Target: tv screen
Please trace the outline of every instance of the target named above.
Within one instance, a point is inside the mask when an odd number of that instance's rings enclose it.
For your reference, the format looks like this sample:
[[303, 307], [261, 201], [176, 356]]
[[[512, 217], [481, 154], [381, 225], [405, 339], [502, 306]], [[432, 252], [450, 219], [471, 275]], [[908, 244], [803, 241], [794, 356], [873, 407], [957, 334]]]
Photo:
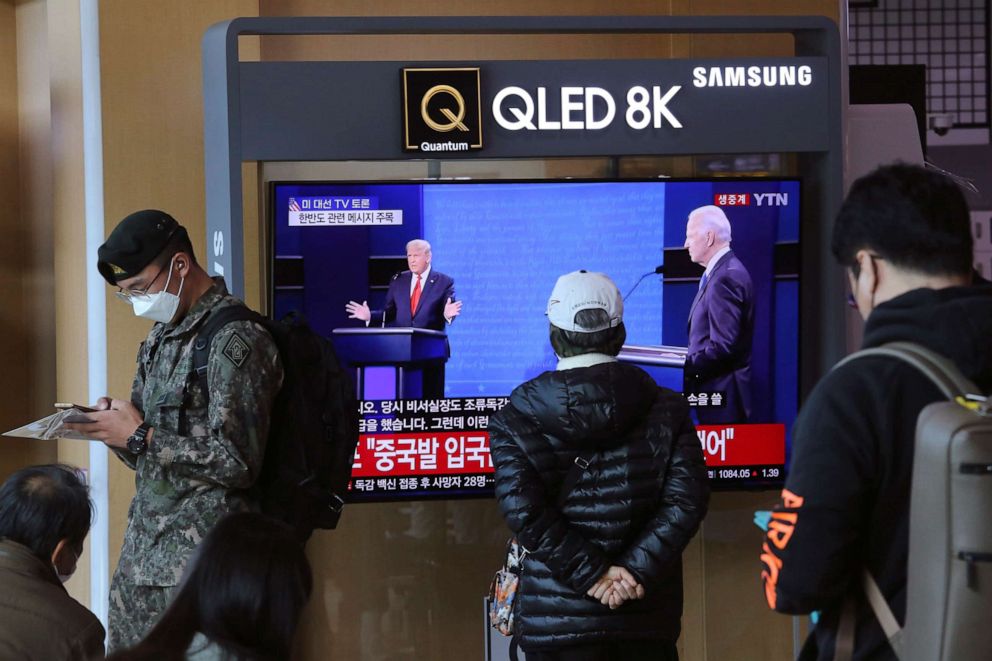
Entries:
[[[623, 294], [627, 341], [618, 359], [640, 365], [662, 386], [684, 392], [690, 403], [714, 488], [771, 488], [783, 483], [791, 427], [797, 411], [800, 322], [799, 275], [800, 184], [796, 179], [719, 179], [703, 180], [592, 180], [274, 183], [271, 191], [273, 228], [271, 298], [276, 319], [291, 311], [301, 311], [317, 331], [333, 340], [343, 363], [353, 372], [361, 401], [361, 434], [349, 493], [352, 501], [492, 495], [493, 470], [488, 451], [488, 418], [505, 405], [514, 387], [557, 365], [544, 309], [558, 275], [580, 269], [608, 273]], [[743, 314], [704, 301], [703, 266], [693, 262], [685, 245], [689, 212], [704, 206], [720, 207], [730, 224], [732, 254], [715, 256], [714, 263], [733, 257], [750, 281]], [[407, 269], [407, 242], [424, 238], [431, 246], [430, 271], [420, 287]], [[733, 347], [731, 359], [705, 356], [720, 344]], [[443, 313], [448, 299], [463, 306], [449, 324]], [[349, 316], [349, 301], [370, 312], [368, 321]]]

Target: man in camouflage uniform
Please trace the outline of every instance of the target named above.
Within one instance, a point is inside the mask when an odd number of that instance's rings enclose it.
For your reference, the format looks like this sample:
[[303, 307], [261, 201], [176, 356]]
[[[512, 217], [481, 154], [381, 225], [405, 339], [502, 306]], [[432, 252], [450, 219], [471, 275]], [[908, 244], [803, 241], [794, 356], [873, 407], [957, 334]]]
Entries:
[[130, 507], [123, 546], [111, 587], [109, 617], [110, 650], [125, 647], [141, 639], [167, 605], [172, 590], [179, 582], [190, 554], [215, 523], [226, 513], [253, 507], [250, 490], [260, 471], [273, 402], [284, 376], [275, 343], [262, 326], [250, 321], [234, 321], [224, 326], [212, 340], [207, 373], [210, 396], [199, 386], [193, 365], [193, 346], [205, 318], [215, 310], [243, 303], [227, 293], [223, 278], [212, 278], [196, 263], [186, 230], [164, 211], [139, 211], [123, 219], [98, 252], [98, 269], [109, 283], [119, 287], [118, 296], [131, 303], [137, 315], [157, 321], [140, 348], [130, 401], [101, 397], [91, 423], [78, 424], [73, 427], [107, 444], [136, 474], [136, 493]]

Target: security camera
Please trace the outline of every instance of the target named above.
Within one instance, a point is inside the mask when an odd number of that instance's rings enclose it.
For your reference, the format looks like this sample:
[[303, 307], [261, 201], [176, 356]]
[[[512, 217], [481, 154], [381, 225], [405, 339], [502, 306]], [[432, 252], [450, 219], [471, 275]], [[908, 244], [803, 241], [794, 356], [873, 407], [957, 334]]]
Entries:
[[938, 136], [945, 136], [954, 125], [955, 117], [954, 113], [936, 113], [928, 115], [929, 128], [935, 132]]

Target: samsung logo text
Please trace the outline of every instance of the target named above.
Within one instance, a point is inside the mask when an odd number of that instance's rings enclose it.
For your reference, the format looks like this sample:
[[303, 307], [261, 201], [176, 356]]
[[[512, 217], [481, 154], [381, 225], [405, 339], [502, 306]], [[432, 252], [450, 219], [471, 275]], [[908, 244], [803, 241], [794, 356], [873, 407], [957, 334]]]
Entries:
[[695, 67], [692, 72], [693, 86], [697, 88], [716, 87], [763, 87], [808, 86], [812, 84], [812, 68], [807, 65], [764, 65], [757, 66]]

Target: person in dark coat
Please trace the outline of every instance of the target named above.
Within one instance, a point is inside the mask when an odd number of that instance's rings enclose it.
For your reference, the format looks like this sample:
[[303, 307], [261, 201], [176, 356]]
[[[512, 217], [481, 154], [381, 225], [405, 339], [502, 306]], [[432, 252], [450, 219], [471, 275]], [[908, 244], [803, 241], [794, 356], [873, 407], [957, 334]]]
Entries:
[[[409, 270], [394, 275], [389, 284], [383, 308], [379, 310], [371, 310], [366, 302], [349, 301], [345, 307], [350, 318], [364, 321], [367, 326], [410, 327], [444, 331], [460, 313], [463, 303], [455, 299], [454, 278], [431, 268], [432, 252], [430, 243], [422, 239], [413, 239], [406, 244]], [[443, 363], [425, 366], [422, 373], [422, 396], [430, 398], [444, 398], [445, 371]]]
[[682, 553], [705, 515], [709, 494], [705, 463], [685, 398], [656, 384], [642, 369], [616, 360], [626, 335], [622, 320], [622, 299], [614, 283], [603, 274], [578, 271], [560, 277], [548, 303], [551, 343], [560, 360], [555, 371], [544, 373], [513, 390], [509, 404], [491, 419], [489, 428], [498, 502], [509, 528], [526, 550], [516, 604], [514, 634], [529, 661], [595, 659], [675, 659], [682, 611]]
[[425, 328], [442, 331], [460, 314], [462, 303], [455, 300], [454, 279], [449, 275], [433, 270], [431, 265], [432, 253], [430, 243], [420, 238], [407, 243], [407, 259], [410, 269], [394, 275], [389, 284], [383, 309], [371, 310], [366, 302], [349, 301], [345, 306], [350, 318], [365, 321], [367, 325]]
[[68, 594], [63, 584], [74, 572], [90, 527], [93, 512], [88, 489], [75, 468], [61, 463], [23, 468], [11, 475], [0, 487], [0, 632], [0, 659], [27, 661], [85, 661], [104, 658], [104, 628], [95, 615]]
[[[926, 405], [946, 399], [935, 385], [914, 367], [894, 358], [874, 356], [854, 360], [827, 373], [805, 401], [794, 426], [791, 464], [781, 503], [775, 508], [761, 554], [763, 585], [768, 606], [782, 613], [799, 614], [821, 611], [818, 625], [812, 630], [799, 656], [800, 661], [833, 660], [845, 599], [853, 597], [856, 614], [853, 659], [885, 661], [897, 659], [863, 592], [862, 572], [869, 570], [900, 626], [905, 625], [911, 495], [917, 418]], [[846, 270], [854, 301], [866, 322], [862, 349], [901, 341], [913, 342], [944, 355], [985, 394], [992, 389], [992, 287], [971, 285], [973, 244], [967, 202], [954, 180], [920, 166], [898, 164], [880, 168], [854, 182], [834, 224], [832, 254]]]
[[713, 395], [720, 392], [724, 406], [699, 408], [696, 413], [700, 424], [747, 423], [751, 414], [751, 360], [754, 329], [754, 296], [752, 280], [747, 270], [731, 249], [731, 224], [720, 207], [710, 205], [695, 209], [688, 216], [685, 245], [692, 261], [706, 268], [689, 312], [687, 353], [684, 371], [684, 393]]

